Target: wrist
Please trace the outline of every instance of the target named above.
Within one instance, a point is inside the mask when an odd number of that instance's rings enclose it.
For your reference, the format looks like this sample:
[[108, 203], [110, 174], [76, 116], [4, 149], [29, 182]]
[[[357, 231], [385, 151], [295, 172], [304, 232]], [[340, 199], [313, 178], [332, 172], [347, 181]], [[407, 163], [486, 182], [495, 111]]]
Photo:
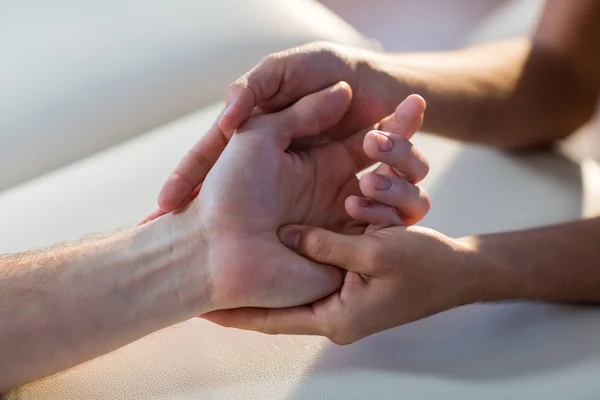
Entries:
[[396, 108], [406, 97], [412, 93], [411, 86], [406, 79], [406, 75], [402, 71], [401, 62], [396, 55], [382, 52], [370, 52], [362, 54], [356, 67], [357, 85], [364, 81], [368, 85], [363, 89], [374, 92], [369, 95], [381, 108], [377, 113], [382, 118], [394, 112]]
[[214, 309], [208, 261], [208, 241], [202, 226], [196, 214], [191, 212], [192, 205], [186, 211], [167, 214], [153, 222], [157, 224], [152, 228], [156, 231], [155, 235], [166, 235], [171, 251], [171, 262], [173, 270], [172, 279], [174, 295], [177, 302], [183, 311], [191, 317], [210, 311]]
[[510, 259], [504, 256], [502, 252], [495, 251], [494, 244], [485, 240], [485, 236], [470, 236], [457, 239], [464, 247], [467, 255], [465, 266], [465, 273], [468, 274], [469, 288], [469, 303], [486, 302], [497, 302], [522, 298], [521, 294], [523, 285], [526, 285], [526, 277], [520, 275], [518, 270], [511, 264]]

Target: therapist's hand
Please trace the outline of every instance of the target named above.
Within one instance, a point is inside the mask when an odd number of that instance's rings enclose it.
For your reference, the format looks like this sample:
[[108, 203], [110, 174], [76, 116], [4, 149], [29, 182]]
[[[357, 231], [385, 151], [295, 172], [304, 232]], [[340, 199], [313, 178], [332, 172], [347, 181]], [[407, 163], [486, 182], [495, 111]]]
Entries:
[[[158, 200], [160, 209], [166, 212], [176, 210], [189, 202], [225, 147], [234, 132], [250, 115], [275, 112], [289, 106], [305, 96], [323, 89], [341, 81], [348, 82], [354, 95], [348, 110], [340, 121], [321, 135], [310, 138], [295, 138], [294, 147], [305, 147], [345, 138], [364, 128], [368, 129], [372, 125], [393, 111], [396, 106], [408, 93], [403, 89], [398, 89], [399, 83], [376, 65], [381, 54], [355, 48], [319, 42], [269, 55], [254, 68], [229, 86], [226, 97], [226, 108], [212, 127], [189, 152], [163, 186]], [[362, 139], [355, 141], [358, 151], [362, 145]], [[359, 160], [357, 166], [364, 167]]]
[[273, 334], [301, 334], [326, 336], [336, 344], [348, 344], [372, 334], [435, 314], [448, 309], [476, 301], [476, 296], [480, 275], [471, 261], [475, 252], [469, 243], [447, 237], [437, 232], [419, 227], [392, 227], [378, 230], [359, 236], [343, 235], [319, 228], [303, 226], [289, 226], [281, 229], [279, 235], [283, 243], [300, 254], [316, 262], [336, 266], [346, 270], [343, 286], [338, 292], [311, 305], [284, 309], [262, 309], [252, 308], [221, 311], [205, 314], [205, 318], [221, 325]]

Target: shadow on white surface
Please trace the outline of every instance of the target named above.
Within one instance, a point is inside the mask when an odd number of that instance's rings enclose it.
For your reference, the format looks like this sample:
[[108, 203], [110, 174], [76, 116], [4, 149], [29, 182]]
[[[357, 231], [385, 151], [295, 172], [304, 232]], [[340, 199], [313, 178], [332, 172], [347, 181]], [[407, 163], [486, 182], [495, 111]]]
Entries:
[[[502, 380], [510, 378], [524, 378], [530, 375], [537, 375], [549, 370], [562, 370], [570, 365], [593, 359], [600, 362], [600, 350], [596, 336], [600, 329], [600, 315], [592, 318], [587, 307], [540, 304], [512, 303], [501, 305], [473, 305], [454, 310], [366, 338], [350, 346], [337, 346], [332, 344], [326, 347], [318, 362], [312, 368], [310, 373], [320, 375], [333, 373], [339, 375], [349, 370], [381, 372], [386, 371], [404, 375], [424, 375], [463, 380]], [[299, 385], [293, 397], [309, 398], [310, 385]]]
[[[457, 398], [475, 389], [495, 394], [496, 386], [526, 378], [531, 379], [517, 398], [528, 392], [536, 396], [541, 395], [543, 386], [536, 378], [575, 369], [587, 363], [600, 364], [600, 349], [597, 338], [600, 330], [600, 313], [597, 308], [561, 305], [512, 302], [493, 305], [472, 305], [453, 310], [367, 338], [347, 347], [328, 345], [310, 371], [310, 376], [300, 382], [290, 398], [298, 399], [315, 398], [322, 394], [324, 377], [335, 380], [358, 398], [372, 395], [375, 389], [365, 387], [360, 383], [387, 376], [387, 386], [396, 379], [410, 391], [425, 389], [430, 381], [431, 397], [437, 389], [442, 393], [447, 390], [445, 398]], [[453, 236], [525, 228], [581, 218], [583, 199], [581, 166], [557, 154], [545, 152], [512, 155], [481, 147], [465, 146], [449, 156], [444, 152], [452, 149], [451, 142], [440, 142], [437, 138], [418, 137], [419, 146], [431, 159], [433, 178], [425, 184], [432, 197], [432, 211], [422, 224]], [[441, 384], [439, 380], [451, 383], [452, 389]], [[497, 396], [509, 393], [502, 389]]]

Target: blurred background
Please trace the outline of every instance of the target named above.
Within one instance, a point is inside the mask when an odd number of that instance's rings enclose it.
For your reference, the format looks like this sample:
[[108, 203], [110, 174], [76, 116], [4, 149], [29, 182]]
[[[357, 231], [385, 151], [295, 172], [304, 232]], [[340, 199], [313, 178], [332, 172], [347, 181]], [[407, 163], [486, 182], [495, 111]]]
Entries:
[[[270, 53], [319, 40], [394, 52], [444, 50], [499, 38], [528, 34], [536, 22], [543, 0], [219, 0], [206, 1], [188, 0], [52, 0], [4, 0], [0, 2], [0, 182], [0, 225], [10, 226], [13, 232], [0, 240], [0, 250], [11, 251], [78, 237], [85, 233], [109, 229], [141, 219], [156, 206], [156, 196], [162, 182], [183, 155], [213, 121], [222, 103], [227, 85]], [[34, 229], [22, 223], [23, 213], [40, 224]], [[188, 126], [186, 117], [196, 115], [206, 116]], [[96, 210], [94, 218], [89, 218], [90, 210]]]
[[[418, 1], [406, 0], [374, 0], [370, 1], [354, 0], [321, 0], [324, 4], [343, 18], [364, 34], [380, 41], [386, 50], [395, 52], [406, 51], [445, 50], [460, 47], [474, 30], [478, 28], [490, 14], [510, 1], [504, 0], [422, 0]], [[505, 21], [507, 25], [511, 22]]]

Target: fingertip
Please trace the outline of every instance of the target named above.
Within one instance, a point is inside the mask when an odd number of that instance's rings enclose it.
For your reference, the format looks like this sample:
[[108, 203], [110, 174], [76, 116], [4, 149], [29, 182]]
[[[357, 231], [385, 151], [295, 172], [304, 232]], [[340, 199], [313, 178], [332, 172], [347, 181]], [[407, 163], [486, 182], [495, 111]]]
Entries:
[[367, 133], [363, 141], [363, 149], [366, 155], [375, 161], [382, 161], [381, 153], [387, 153], [393, 150], [394, 146], [394, 142], [390, 136], [392, 135], [389, 133], [377, 130], [372, 130]]
[[403, 103], [405, 102], [409, 102], [414, 109], [422, 114], [426, 111], [427, 104], [425, 100], [421, 95], [417, 94], [412, 94], [407, 97]]
[[358, 196], [350, 196], [345, 199], [345, 207], [346, 211], [351, 218], [359, 220], [363, 220], [360, 218], [362, 214], [361, 209], [361, 205], [360, 207], [359, 202], [361, 198]]
[[343, 92], [343, 93], [348, 100], [349, 102], [352, 98], [353, 94], [351, 87], [348, 83], [344, 81], [340, 81], [334, 85], [333, 86], [331, 90], [334, 91], [338, 91]]
[[241, 82], [235, 82], [228, 86], [226, 97], [226, 106], [218, 124], [222, 131], [231, 131], [237, 128], [249, 117], [257, 103], [254, 93], [248, 86]]
[[301, 235], [301, 231], [293, 226], [284, 226], [278, 230], [277, 234], [282, 244], [291, 249], [295, 250], [299, 247], [300, 243]]
[[175, 174], [169, 178], [160, 191], [158, 198], [158, 204], [160, 209], [165, 212], [171, 212], [176, 210], [181, 207], [186, 199], [193, 190], [187, 182], [177, 175]]

